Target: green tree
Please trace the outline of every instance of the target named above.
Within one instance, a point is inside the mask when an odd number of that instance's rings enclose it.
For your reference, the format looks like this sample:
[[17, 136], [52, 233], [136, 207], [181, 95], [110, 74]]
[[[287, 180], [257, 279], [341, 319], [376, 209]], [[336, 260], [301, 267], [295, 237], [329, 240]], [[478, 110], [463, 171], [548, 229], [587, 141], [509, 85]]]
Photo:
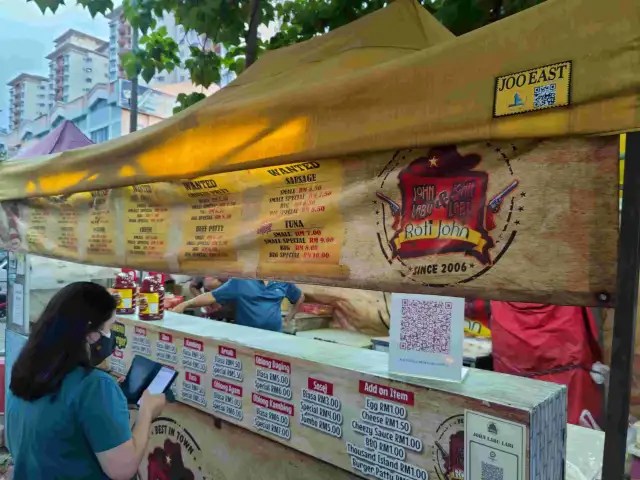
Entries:
[[[143, 34], [138, 51], [124, 54], [122, 59], [125, 70], [130, 77], [139, 75], [148, 82], [156, 73], [165, 70], [169, 72], [181, 65], [178, 43], [168, 36], [165, 27], [157, 28], [156, 19], [167, 13], [174, 14], [177, 24], [184, 27], [185, 32], [195, 32], [199, 41], [190, 47], [190, 56], [183, 65], [190, 73], [193, 83], [207, 88], [214, 83], [220, 83], [220, 73], [222, 68], [238, 74], [253, 63], [265, 50], [278, 48], [311, 38], [349, 23], [388, 4], [389, 0], [124, 0], [125, 17], [134, 28], [139, 28]], [[544, 1], [540, 0], [419, 0], [421, 4], [431, 12], [453, 33], [460, 35]], [[113, 0], [75, 0], [78, 4], [86, 8], [92, 16], [104, 14], [113, 9]], [[203, 94], [178, 95], [179, 106], [175, 111], [186, 108], [204, 98]], [[26, 0], [35, 2], [44, 13], [48, 8], [54, 13], [65, 0]], [[267, 43], [259, 38], [259, 27], [278, 25], [275, 34]], [[225, 55], [216, 54], [215, 45], [224, 46]]]

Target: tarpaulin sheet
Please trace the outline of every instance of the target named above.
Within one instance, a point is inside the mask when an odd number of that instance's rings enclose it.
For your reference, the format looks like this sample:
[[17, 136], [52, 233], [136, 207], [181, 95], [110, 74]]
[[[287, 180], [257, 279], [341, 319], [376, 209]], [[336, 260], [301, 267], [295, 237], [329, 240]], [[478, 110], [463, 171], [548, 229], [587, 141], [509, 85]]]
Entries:
[[[638, 128], [638, 93], [640, 89], [640, 4], [635, 0], [553, 0], [455, 39], [418, 4], [410, 0], [397, 0], [386, 8], [346, 26], [303, 43], [268, 53], [232, 84], [180, 114], [137, 133], [85, 149], [0, 166], [0, 200], [81, 191], [201, 176], [208, 174], [399, 149], [465, 142], [608, 133]], [[557, 92], [548, 82], [535, 91], [535, 101], [518, 91], [505, 97], [500, 88], [562, 77]], [[510, 115], [503, 112], [519, 113], [531, 101], [540, 111]], [[544, 109], [550, 104], [567, 106]]]
[[40, 155], [44, 155], [72, 150], [94, 144], [93, 142], [80, 131], [71, 121], [65, 120], [44, 137], [17, 154], [12, 159], [18, 159], [29, 158]]
[[267, 278], [391, 292], [410, 292], [483, 298], [593, 305], [614, 303], [618, 228], [618, 140], [617, 136], [530, 141], [495, 142], [410, 149], [223, 173], [189, 180], [165, 182], [55, 196], [0, 202], [0, 246], [55, 258], [142, 270], [246, 278]]

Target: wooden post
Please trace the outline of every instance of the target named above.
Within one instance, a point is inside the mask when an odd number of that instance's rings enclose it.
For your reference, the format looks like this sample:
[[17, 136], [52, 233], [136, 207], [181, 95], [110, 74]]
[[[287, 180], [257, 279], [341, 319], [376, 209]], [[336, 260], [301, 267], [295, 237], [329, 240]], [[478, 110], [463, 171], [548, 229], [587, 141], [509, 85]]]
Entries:
[[633, 361], [638, 293], [640, 261], [640, 133], [629, 133], [627, 139], [621, 221], [618, 245], [617, 294], [613, 333], [610, 384], [608, 398], [605, 430], [606, 434], [603, 461], [603, 480], [619, 480], [623, 478], [624, 472]]

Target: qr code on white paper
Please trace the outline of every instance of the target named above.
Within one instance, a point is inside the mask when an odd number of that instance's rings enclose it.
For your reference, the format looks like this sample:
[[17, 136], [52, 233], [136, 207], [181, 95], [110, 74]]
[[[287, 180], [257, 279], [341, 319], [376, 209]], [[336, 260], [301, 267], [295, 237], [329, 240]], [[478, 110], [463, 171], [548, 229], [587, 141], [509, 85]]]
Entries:
[[504, 469], [499, 466], [484, 462], [482, 461], [481, 480], [504, 480]]
[[547, 85], [539, 86], [534, 88], [534, 108], [553, 107], [556, 103], [556, 83]]
[[451, 328], [453, 307], [452, 302], [403, 299], [401, 311], [400, 334], [400, 349], [405, 350], [448, 355], [450, 351]]

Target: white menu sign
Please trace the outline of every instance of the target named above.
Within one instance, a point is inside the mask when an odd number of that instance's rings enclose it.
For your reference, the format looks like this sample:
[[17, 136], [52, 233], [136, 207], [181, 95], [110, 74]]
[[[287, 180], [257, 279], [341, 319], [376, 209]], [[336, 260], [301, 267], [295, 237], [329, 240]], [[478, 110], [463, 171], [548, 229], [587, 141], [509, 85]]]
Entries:
[[494, 478], [514, 480], [525, 480], [526, 436], [526, 426], [481, 413], [465, 410], [465, 480], [481, 480], [489, 478]]

